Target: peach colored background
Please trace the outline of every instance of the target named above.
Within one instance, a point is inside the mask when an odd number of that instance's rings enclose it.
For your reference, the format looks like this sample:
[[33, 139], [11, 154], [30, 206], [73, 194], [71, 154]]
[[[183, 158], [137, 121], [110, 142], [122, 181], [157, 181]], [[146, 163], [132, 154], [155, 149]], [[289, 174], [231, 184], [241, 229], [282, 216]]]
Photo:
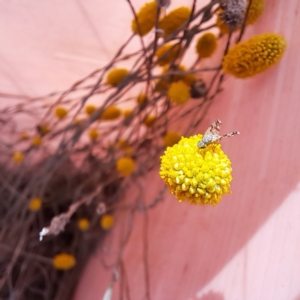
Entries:
[[[150, 212], [149, 251], [151, 298], [157, 300], [231, 300], [250, 299], [295, 300], [300, 298], [300, 161], [299, 157], [300, 119], [300, 60], [299, 56], [300, 38], [297, 32], [300, 27], [299, 9], [300, 2], [296, 0], [284, 1], [266, 0], [266, 10], [260, 21], [248, 30], [247, 37], [256, 33], [271, 32], [283, 34], [288, 42], [288, 48], [281, 62], [275, 67], [265, 73], [248, 80], [227, 79], [224, 92], [218, 97], [199, 130], [201, 133], [217, 117], [223, 121], [222, 133], [238, 129], [242, 134], [238, 137], [222, 142], [225, 150], [232, 160], [234, 180], [232, 186], [233, 195], [226, 195], [217, 207], [196, 207], [178, 203], [170, 194], [156, 209]], [[129, 35], [130, 10], [124, 0], [105, 1], [97, 0], [6, 1], [2, 0], [0, 4], [0, 93], [10, 93], [36, 96], [68, 87], [71, 83], [107, 62], [117, 48]], [[131, 299], [143, 299], [144, 293], [143, 268], [141, 261], [141, 226], [142, 216], [138, 216], [132, 237], [125, 253], [125, 261], [131, 288]], [[104, 271], [101, 265], [100, 256], [96, 255], [91, 260], [77, 289], [76, 300], [88, 299], [92, 300], [101, 299], [108, 283], [109, 272]], [[147, 181], [147, 197], [155, 196], [153, 187], [162, 185], [157, 173], [152, 173]], [[190, 4], [190, 1], [173, 1], [173, 8], [180, 4]], [[138, 7], [145, 1], [137, 0], [133, 4]], [[1, 97], [1, 104], [7, 104], [8, 99]]]

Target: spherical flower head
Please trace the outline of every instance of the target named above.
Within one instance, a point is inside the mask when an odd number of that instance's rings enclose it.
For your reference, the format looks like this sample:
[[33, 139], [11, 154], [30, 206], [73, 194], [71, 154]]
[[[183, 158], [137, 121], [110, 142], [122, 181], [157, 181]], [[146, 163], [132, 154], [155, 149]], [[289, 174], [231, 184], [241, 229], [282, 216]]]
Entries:
[[14, 152], [14, 153], [12, 157], [13, 162], [17, 164], [21, 164], [24, 160], [24, 154], [22, 152], [18, 151]]
[[114, 219], [112, 215], [110, 214], [106, 214], [102, 216], [100, 221], [100, 225], [104, 230], [108, 230], [112, 228], [114, 224]]
[[54, 257], [52, 262], [54, 267], [55, 268], [59, 270], [67, 270], [73, 268], [76, 264], [76, 260], [74, 256], [67, 253], [61, 253], [59, 254], [58, 254]]
[[159, 23], [159, 28], [163, 30], [164, 32], [164, 36], [165, 38], [174, 32], [184, 24], [190, 17], [191, 12], [190, 8], [183, 6], [180, 7], [172, 11], [164, 17], [163, 17]]
[[197, 39], [196, 47], [196, 51], [198, 54], [200, 58], [206, 58], [212, 56], [212, 55], [215, 51], [217, 48], [218, 43], [217, 38], [213, 33], [209, 32], [208, 32], [199, 37], [198, 41]]
[[99, 135], [99, 133], [97, 129], [90, 129], [89, 132], [89, 136], [91, 140], [92, 141], [96, 141], [98, 139]]
[[23, 140], [28, 140], [29, 138], [29, 136], [27, 132], [22, 132], [20, 135], [20, 139]]
[[28, 208], [29, 210], [34, 212], [40, 210], [40, 209], [42, 205], [42, 200], [39, 198], [36, 197], [32, 199], [31, 200], [28, 205]]
[[42, 124], [38, 126], [39, 134], [40, 132], [41, 136], [44, 136], [50, 132], [50, 127], [46, 124]]
[[62, 107], [57, 107], [55, 110], [55, 116], [59, 119], [63, 119], [67, 116], [68, 112], [66, 108]]
[[131, 109], [127, 109], [123, 111], [123, 114], [125, 118], [128, 118], [132, 116], [133, 110]]
[[209, 145], [203, 149], [198, 148], [197, 143], [202, 139], [202, 135], [200, 134], [187, 138], [182, 137], [180, 141], [172, 147], [168, 147], [161, 158], [160, 176], [167, 185], [171, 193], [180, 201], [186, 201], [193, 204], [208, 204], [215, 205], [220, 202], [222, 195], [230, 192], [230, 184], [232, 180], [231, 171], [231, 162], [227, 156], [223, 151], [220, 144], [214, 143]]
[[117, 160], [116, 165], [117, 169], [121, 175], [125, 176], [129, 176], [130, 175], [134, 172], [135, 168], [135, 163], [133, 159], [128, 157], [122, 157]]
[[107, 85], [108, 84], [114, 87], [117, 87], [129, 73], [130, 72], [126, 69], [122, 68], [117, 68], [110, 70], [106, 78]]
[[143, 36], [150, 32], [155, 25], [156, 19], [157, 8], [157, 4], [156, 1], [152, 1], [147, 3], [142, 7], [140, 9], [136, 14], [139, 26], [138, 26], [135, 17], [132, 21], [131, 27], [133, 32], [136, 34]]
[[90, 221], [86, 218], [80, 218], [78, 221], [77, 225], [80, 230], [83, 231], [87, 231], [89, 229], [90, 225]]
[[167, 132], [163, 137], [163, 143], [165, 147], [170, 147], [177, 143], [178, 143], [181, 138], [181, 135], [176, 132]]
[[137, 98], [137, 102], [139, 106], [144, 106], [148, 100], [147, 97], [147, 95], [143, 93], [141, 93]]
[[85, 110], [86, 114], [91, 115], [97, 110], [97, 107], [94, 105], [87, 105], [86, 107], [85, 105]]
[[182, 81], [178, 81], [171, 84], [168, 90], [168, 96], [171, 101], [176, 104], [180, 105], [186, 103], [190, 98], [190, 90], [189, 86]]
[[42, 142], [42, 138], [39, 136], [37, 136], [33, 138], [31, 144], [33, 145], [31, 146], [37, 147], [41, 146]]
[[234, 76], [238, 78], [245, 78], [253, 76], [257, 74], [265, 71], [278, 62], [282, 56], [284, 52], [286, 47], [286, 41], [282, 36], [272, 33], [269, 34], [263, 34], [255, 36], [245, 42], [240, 43], [232, 47], [224, 58], [223, 61], [223, 71]]
[[121, 115], [121, 111], [118, 107], [114, 106], [108, 106], [103, 112], [101, 116], [100, 115], [100, 120], [113, 120], [117, 119]]
[[177, 58], [179, 57], [180, 53], [180, 45], [178, 44], [170, 43], [162, 45], [156, 52], [156, 54], [158, 61], [158, 65], [160, 66], [164, 66], [169, 64], [173, 62]]
[[144, 117], [143, 124], [147, 126], [149, 128], [153, 126], [155, 122], [156, 119], [155, 116], [151, 115], [147, 115], [145, 118]]

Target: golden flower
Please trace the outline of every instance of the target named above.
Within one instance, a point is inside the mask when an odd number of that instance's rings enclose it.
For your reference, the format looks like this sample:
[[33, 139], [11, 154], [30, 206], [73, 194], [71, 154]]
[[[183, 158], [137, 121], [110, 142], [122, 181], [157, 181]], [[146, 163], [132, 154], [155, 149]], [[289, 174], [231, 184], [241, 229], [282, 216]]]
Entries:
[[165, 38], [174, 32], [179, 28], [189, 19], [191, 12], [190, 8], [183, 6], [180, 7], [172, 11], [164, 17], [162, 19], [159, 23], [159, 28], [163, 30], [164, 32], [164, 36]]
[[121, 114], [121, 110], [117, 107], [112, 105], [113, 106], [109, 106], [105, 109], [100, 117], [100, 120], [113, 120], [118, 118]]
[[27, 132], [22, 132], [20, 135], [20, 139], [23, 140], [28, 140], [29, 138], [29, 136]]
[[55, 110], [55, 114], [58, 119], [63, 119], [67, 116], [68, 112], [66, 108], [62, 107], [57, 107]]
[[125, 118], [127, 118], [131, 116], [133, 112], [133, 110], [131, 109], [127, 109], [123, 111], [123, 114]]
[[13, 162], [17, 164], [19, 164], [23, 162], [24, 160], [24, 154], [22, 152], [18, 151], [14, 152], [14, 153], [12, 157]]
[[123, 68], [117, 68], [110, 70], [106, 78], [106, 83], [114, 87], [117, 87], [129, 73], [129, 72], [127, 69]]
[[86, 107], [85, 105], [85, 110], [86, 114], [91, 115], [97, 110], [97, 107], [94, 105], [87, 105]]
[[130, 175], [134, 172], [135, 168], [135, 163], [133, 159], [128, 157], [122, 157], [118, 159], [116, 164], [117, 168], [117, 169], [121, 175], [125, 176], [129, 176]]
[[147, 126], [148, 128], [154, 125], [155, 120], [156, 120], [155, 116], [152, 115], [148, 115], [144, 118], [143, 123], [143, 124]]
[[167, 132], [163, 137], [163, 143], [165, 147], [170, 147], [177, 143], [178, 143], [181, 138], [181, 135], [176, 132]]
[[41, 146], [42, 142], [42, 138], [39, 136], [37, 136], [33, 138], [31, 143], [34, 147], [38, 147]]
[[156, 55], [158, 60], [158, 64], [159, 66], [163, 66], [172, 63], [178, 56], [179, 58], [180, 50], [180, 45], [178, 44], [170, 43], [162, 45], [156, 52]]
[[28, 207], [29, 210], [34, 212], [35, 211], [41, 210], [40, 209], [42, 205], [42, 202], [40, 198], [34, 197], [36, 198], [34, 198], [29, 202]]
[[245, 42], [240, 43], [232, 47], [224, 58], [223, 63], [223, 71], [238, 78], [244, 78], [253, 76], [266, 70], [277, 63], [282, 56], [286, 47], [286, 41], [282, 36], [272, 33], [268, 34], [263, 34], [255, 36]]
[[146, 103], [148, 99], [147, 100], [147, 95], [143, 93], [141, 93], [137, 98], [137, 103], [141, 106], [142, 106]]
[[102, 216], [100, 221], [100, 225], [104, 230], [108, 230], [112, 228], [114, 224], [114, 219], [112, 215], [110, 214], [106, 214]]
[[81, 231], [85, 231], [89, 229], [90, 225], [90, 221], [86, 218], [80, 218], [78, 221], [77, 225], [78, 227]]
[[147, 3], [143, 6], [140, 9], [137, 13], [137, 18], [139, 26], [137, 26], [137, 23], [135, 17], [132, 21], [132, 26], [131, 24], [132, 31], [136, 34], [143, 36], [150, 32], [155, 25], [156, 21], [157, 5], [156, 1], [152, 1]]
[[182, 81], [178, 81], [171, 84], [168, 90], [168, 96], [170, 100], [174, 103], [179, 105], [182, 104], [186, 103], [190, 98], [190, 90], [189, 86]]
[[167, 185], [170, 191], [179, 201], [187, 201], [193, 204], [210, 204], [215, 205], [220, 201], [223, 194], [230, 193], [230, 184], [232, 180], [231, 171], [231, 162], [227, 156], [223, 151], [220, 144], [216, 143], [211, 144], [202, 149], [198, 148], [197, 143], [202, 139], [202, 135], [200, 134], [187, 138], [182, 137], [180, 141], [172, 147], [168, 147], [161, 158], [160, 176]]
[[41, 136], [43, 136], [49, 133], [50, 131], [50, 127], [46, 124], [42, 124], [37, 127], [39, 132]]
[[76, 264], [76, 260], [74, 256], [67, 253], [59, 253], [61, 254], [57, 254], [53, 259], [53, 267], [59, 270], [67, 270], [73, 268]]
[[92, 141], [96, 141], [99, 135], [99, 133], [97, 129], [90, 129], [89, 132], [89, 136]]
[[204, 58], [210, 57], [215, 51], [217, 49], [218, 41], [217, 43], [217, 38], [213, 33], [209, 32], [208, 32], [199, 37], [198, 41], [197, 39], [196, 48], [196, 52], [198, 53], [199, 57]]

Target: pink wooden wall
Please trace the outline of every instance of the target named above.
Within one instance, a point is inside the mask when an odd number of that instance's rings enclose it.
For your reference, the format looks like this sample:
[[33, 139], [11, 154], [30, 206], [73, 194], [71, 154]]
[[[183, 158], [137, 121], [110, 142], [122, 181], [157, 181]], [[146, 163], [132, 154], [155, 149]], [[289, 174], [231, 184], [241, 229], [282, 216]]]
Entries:
[[[300, 2], [296, 0], [282, 1], [266, 0], [266, 10], [260, 21], [248, 30], [247, 36], [267, 32], [274, 32], [284, 35], [289, 44], [280, 64], [265, 73], [248, 80], [227, 79], [225, 91], [218, 97], [199, 130], [203, 131], [217, 117], [223, 121], [222, 133], [238, 129], [242, 135], [221, 142], [233, 163], [233, 174], [232, 195], [227, 195], [217, 207], [197, 207], [178, 202], [170, 195], [154, 210], [150, 212], [149, 245], [150, 277], [151, 297], [156, 300], [229, 300], [252, 299], [293, 300], [300, 299], [300, 161], [299, 157], [300, 135], [300, 37], [297, 32], [300, 27]], [[124, 0], [104, 1], [65, 0], [39, 1], [35, 0], [19, 1], [0, 1], [0, 93], [25, 94], [35, 96], [68, 87], [71, 83], [106, 62], [129, 33], [128, 25], [131, 19], [130, 10]], [[124, 255], [131, 288], [131, 299], [142, 299], [144, 291], [143, 268], [141, 261], [142, 241], [142, 216], [138, 216], [128, 247]], [[95, 255], [87, 267], [74, 299], [79, 300], [87, 299], [92, 300], [101, 299], [107, 286], [109, 273], [101, 267], [100, 255]], [[147, 179], [147, 196], [153, 195], [153, 187], [162, 184], [156, 172]], [[191, 3], [190, 1], [173, 1], [174, 6]], [[135, 0], [134, 4], [139, 6], [142, 0]], [[1, 105], [7, 100], [0, 98]]]

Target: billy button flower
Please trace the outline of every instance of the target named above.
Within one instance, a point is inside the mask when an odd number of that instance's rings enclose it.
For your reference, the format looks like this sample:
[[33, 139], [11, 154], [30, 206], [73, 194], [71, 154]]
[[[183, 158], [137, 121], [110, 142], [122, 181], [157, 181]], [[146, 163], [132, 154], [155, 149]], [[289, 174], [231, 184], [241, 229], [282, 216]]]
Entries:
[[137, 102], [139, 106], [144, 106], [148, 99], [147, 100], [147, 95], [143, 93], [141, 93], [137, 98]]
[[155, 116], [154, 116], [150, 114], [151, 115], [148, 115], [144, 118], [143, 123], [145, 125], [149, 128], [153, 126], [155, 122], [156, 119]]
[[200, 58], [206, 58], [212, 56], [212, 55], [215, 51], [217, 48], [218, 43], [217, 38], [213, 33], [209, 32], [207, 32], [198, 38], [196, 45], [196, 51], [198, 54]]
[[160, 66], [164, 66], [173, 62], [180, 54], [180, 45], [178, 44], [170, 43], [162, 45], [156, 52], [156, 54], [158, 61], [158, 65]]
[[70, 254], [66, 253], [61, 253], [59, 254], [58, 254], [54, 257], [52, 262], [55, 269], [62, 270], [67, 270], [73, 268], [76, 264], [76, 260], [74, 256]]
[[87, 105], [86, 107], [85, 105], [85, 110], [86, 114], [90, 116], [91, 115], [97, 110], [97, 107], [94, 105]]
[[181, 138], [181, 135], [176, 132], [167, 132], [163, 137], [163, 143], [165, 147], [170, 147], [177, 143], [178, 143]]
[[80, 230], [83, 231], [87, 231], [89, 229], [90, 225], [90, 221], [86, 218], [80, 218], [78, 221], [77, 225]]
[[182, 81], [178, 81], [171, 84], [168, 90], [168, 96], [171, 101], [175, 104], [179, 105], [184, 104], [190, 99], [190, 88], [187, 84]]
[[172, 11], [164, 17], [163, 17], [159, 23], [159, 28], [163, 30], [164, 32], [164, 36], [165, 38], [174, 32], [179, 28], [189, 19], [191, 12], [190, 8], [183, 6], [180, 7]]
[[232, 180], [231, 171], [231, 162], [227, 156], [223, 151], [220, 144], [215, 143], [207, 145], [205, 148], [201, 149], [196, 145], [202, 138], [201, 134], [186, 138], [182, 137], [180, 141], [172, 147], [168, 147], [161, 158], [160, 176], [167, 185], [170, 191], [179, 201], [186, 201], [192, 204], [208, 204], [215, 205], [220, 202], [223, 194], [230, 193], [230, 184]]
[[32, 146], [37, 147], [41, 146], [42, 142], [42, 138], [39, 136], [35, 136], [32, 140], [31, 142]]
[[22, 152], [18, 151], [14, 152], [14, 153], [12, 157], [13, 162], [17, 164], [21, 164], [24, 160], [24, 154]]
[[245, 42], [240, 43], [232, 47], [224, 58], [223, 61], [223, 71], [234, 76], [238, 78], [245, 78], [253, 76], [257, 74], [265, 71], [278, 62], [282, 56], [284, 52], [286, 47], [286, 41], [282, 36], [272, 33], [269, 34], [263, 34], [255, 36]]
[[114, 87], [117, 87], [129, 73], [129, 72], [127, 69], [123, 68], [117, 68], [110, 70], [106, 78], [106, 83]]
[[49, 125], [45, 124], [41, 124], [37, 126], [37, 129], [40, 135], [43, 136], [44, 136], [50, 132], [50, 128]]
[[108, 230], [112, 228], [114, 224], [114, 219], [112, 215], [110, 214], [106, 214], [102, 216], [100, 221], [100, 225], [104, 230]]
[[40, 198], [36, 197], [34, 198], [32, 198], [28, 205], [28, 209], [33, 212], [40, 210], [40, 209], [42, 205], [42, 200]]
[[127, 109], [123, 111], [123, 116], [126, 118], [128, 118], [132, 116], [133, 110], [131, 109]]
[[112, 106], [114, 105], [110, 106], [109, 106], [105, 109], [100, 117], [100, 120], [114, 120], [118, 118], [121, 114], [121, 110], [116, 106]]
[[129, 176], [130, 175], [134, 172], [135, 168], [135, 163], [133, 159], [128, 157], [122, 157], [117, 160], [116, 165], [117, 169], [121, 175], [125, 176]]
[[93, 128], [94, 129], [90, 129], [88, 135], [89, 133], [89, 136], [92, 142], [94, 142], [98, 139], [99, 135], [99, 133], [97, 129]]
[[135, 17], [132, 21], [131, 27], [133, 32], [136, 34], [143, 36], [150, 32], [155, 25], [156, 20], [157, 6], [157, 2], [155, 1], [151, 1], [142, 6], [136, 15], [138, 22], [138, 26]]
[[55, 115], [57, 118], [62, 120], [63, 119], [67, 116], [68, 112], [66, 108], [62, 107], [57, 107], [55, 110]]
[[22, 132], [20, 135], [20, 139], [23, 140], [28, 140], [29, 138], [29, 136], [27, 132]]

